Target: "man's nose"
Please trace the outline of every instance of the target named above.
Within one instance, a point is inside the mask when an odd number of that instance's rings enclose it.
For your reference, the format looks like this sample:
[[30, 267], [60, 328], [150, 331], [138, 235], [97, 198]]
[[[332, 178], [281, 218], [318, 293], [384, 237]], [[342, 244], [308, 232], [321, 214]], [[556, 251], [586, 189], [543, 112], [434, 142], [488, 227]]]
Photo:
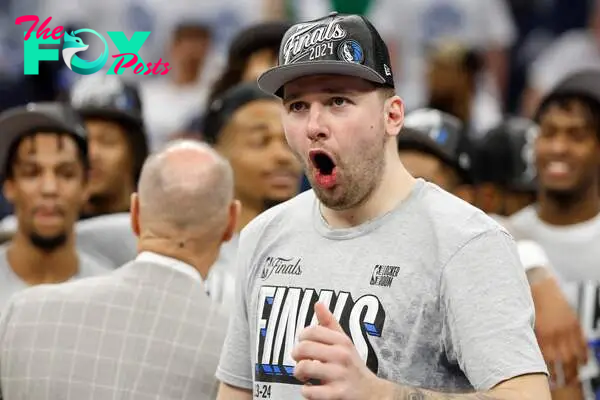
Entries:
[[326, 140], [329, 136], [329, 131], [324, 123], [324, 111], [322, 105], [317, 104], [315, 105], [311, 105], [309, 112], [307, 131], [307, 137], [312, 141]]
[[47, 172], [43, 174], [41, 182], [41, 190], [42, 194], [47, 195], [55, 195], [58, 191], [58, 180], [55, 174], [51, 172]]
[[549, 148], [553, 154], [563, 154], [567, 152], [569, 147], [568, 138], [567, 140], [566, 135], [557, 135], [551, 140]]

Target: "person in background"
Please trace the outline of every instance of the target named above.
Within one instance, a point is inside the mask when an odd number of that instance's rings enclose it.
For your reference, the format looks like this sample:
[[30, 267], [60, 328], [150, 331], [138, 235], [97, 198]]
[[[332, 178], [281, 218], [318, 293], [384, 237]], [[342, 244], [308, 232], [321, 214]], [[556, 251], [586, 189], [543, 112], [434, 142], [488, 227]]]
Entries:
[[[238, 233], [251, 221], [266, 210], [293, 197], [298, 193], [302, 175], [301, 165], [288, 146], [281, 121], [281, 106], [277, 98], [261, 91], [255, 83], [241, 83], [228, 90], [211, 104], [205, 118], [204, 133], [204, 140], [210, 144], [231, 163], [235, 177], [235, 196], [243, 204], [236, 231]], [[215, 269], [214, 279], [224, 279], [222, 284], [213, 283], [216, 288], [224, 288], [225, 292], [214, 296], [233, 300], [233, 290], [237, 271], [236, 264], [237, 247], [239, 236], [236, 234], [233, 240], [224, 245]]]
[[454, 42], [442, 42], [429, 48], [427, 54], [427, 74], [428, 96], [425, 102], [427, 107], [443, 111], [460, 119], [469, 135], [473, 137], [477, 137], [501, 121], [502, 115], [501, 109], [493, 97], [486, 91], [477, 91], [478, 78], [484, 63], [479, 52], [459, 45]]
[[600, 257], [600, 157], [600, 70], [586, 70], [568, 75], [544, 97], [534, 115], [534, 121], [540, 126], [533, 145], [533, 156], [537, 173], [538, 197], [535, 203], [510, 216], [508, 227], [515, 238], [533, 240], [542, 246], [559, 278], [568, 300], [577, 313], [584, 333], [590, 344], [590, 353], [587, 364], [583, 359], [579, 361], [579, 372], [576, 363], [567, 365], [560, 364], [560, 353], [551, 354], [546, 361], [555, 374], [565, 375], [566, 383], [562, 390], [566, 399], [581, 399], [581, 388], [586, 399], [600, 397], [600, 376], [597, 359], [600, 340], [598, 294], [600, 290], [600, 270], [597, 265]]
[[[229, 89], [241, 83], [254, 82], [260, 74], [269, 68], [277, 65], [277, 55], [280, 41], [290, 24], [282, 21], [269, 21], [252, 25], [238, 32], [234, 38], [229, 48], [226, 65], [223, 71], [216, 79], [209, 92], [207, 104], [213, 104], [216, 99], [222, 95]], [[184, 129], [176, 137], [183, 138], [195, 138], [202, 139], [206, 110], [198, 109], [197, 114], [190, 119]]]
[[411, 175], [422, 178], [439, 186], [443, 189], [458, 196], [468, 202], [472, 202], [472, 182], [471, 159], [472, 155], [471, 142], [465, 133], [461, 122], [454, 116], [435, 109], [418, 109], [406, 115], [402, 131], [397, 138], [399, 155], [402, 162]]
[[[536, 199], [537, 185], [534, 155], [534, 147], [539, 128], [533, 121], [519, 117], [509, 117], [476, 142], [473, 160], [475, 185], [475, 204], [512, 232], [515, 232], [510, 221], [511, 216], [534, 203]], [[554, 269], [545, 249], [531, 237], [517, 237], [518, 250], [529, 281], [536, 310], [535, 330], [543, 355], [551, 362], [560, 362], [568, 370], [576, 370], [578, 362], [588, 358], [586, 341], [578, 317], [561, 288], [561, 279]], [[578, 399], [578, 394], [557, 388], [565, 384], [558, 382], [565, 377], [554, 375], [553, 380], [557, 382], [553, 395], [555, 399], [566, 398]]]
[[261, 73], [277, 64], [277, 56], [281, 40], [285, 32], [290, 27], [289, 23], [282, 21], [269, 21], [252, 25], [242, 30], [235, 36], [230, 45], [226, 67], [223, 72], [217, 79], [213, 85], [208, 98], [208, 105], [229, 89], [243, 82], [255, 82]]
[[173, 32], [166, 61], [168, 61], [171, 69], [166, 76], [146, 80], [141, 83], [140, 89], [142, 100], [144, 104], [143, 116], [147, 128], [149, 144], [151, 151], [156, 151], [175, 136], [198, 111], [203, 109], [206, 103], [207, 92], [209, 85], [205, 77], [204, 67], [206, 63], [206, 58], [211, 46], [212, 35], [211, 30], [206, 24], [189, 21], [184, 21], [176, 26]]
[[58, 103], [32, 103], [25, 106], [9, 109], [0, 115], [0, 161], [3, 177], [3, 194], [14, 206], [17, 229], [10, 241], [0, 246], [0, 310], [12, 294], [34, 285], [60, 282], [103, 274], [109, 271], [104, 264], [105, 260], [95, 258], [77, 247], [74, 232], [74, 225], [86, 200], [86, 189], [89, 164], [85, 129], [82, 121], [75, 111], [66, 105]]
[[476, 141], [473, 161], [476, 166], [473, 170], [476, 183], [475, 188], [475, 205], [487, 213], [507, 217], [535, 202], [537, 189], [536, 172], [534, 161], [534, 142], [538, 132], [538, 126], [531, 120], [519, 117], [509, 117], [485, 134], [481, 139]]
[[447, 1], [433, 0], [370, 0], [373, 4], [369, 16], [392, 50], [392, 62], [397, 61], [399, 92], [406, 95], [409, 110], [422, 105], [427, 98], [429, 89], [426, 76], [428, 51], [431, 47], [448, 40], [452, 41], [465, 48], [473, 49], [481, 55], [481, 69], [474, 92], [476, 97], [485, 97], [487, 102], [491, 107], [501, 109], [504, 101], [509, 79], [509, 52], [517, 37], [517, 33], [509, 0], [484, 0], [480, 1], [456, 0]]
[[215, 372], [227, 322], [226, 314], [206, 293], [204, 282], [211, 266], [218, 255], [221, 242], [233, 236], [240, 204], [233, 197], [233, 174], [228, 162], [203, 143], [182, 141], [174, 143], [148, 159], [142, 171], [138, 192], [132, 196], [131, 224], [139, 240], [138, 255], [135, 260], [106, 276], [60, 285], [44, 285], [24, 291], [12, 297], [0, 320], [0, 398], [20, 400], [26, 392], [27, 398], [52, 400], [73, 399], [101, 400], [120, 397], [125, 392], [130, 399], [152, 398], [189, 400], [215, 398], [217, 387]]
[[532, 118], [540, 104], [541, 100], [551, 91], [554, 86], [573, 73], [588, 69], [600, 70], [600, 0], [591, 0], [587, 2], [590, 6], [587, 26], [585, 28], [571, 29], [563, 33], [545, 48], [528, 67], [526, 81], [526, 87], [522, 94], [521, 111], [524, 116]]
[[130, 196], [135, 190], [143, 163], [148, 155], [148, 145], [142, 115], [143, 106], [137, 86], [123, 81], [120, 77], [113, 75], [93, 75], [81, 78], [74, 86], [70, 94], [70, 104], [84, 119], [88, 135], [89, 158], [91, 166], [89, 182], [89, 199], [84, 208], [81, 218], [87, 218], [102, 215], [129, 212]]
[[[525, 155], [525, 135], [535, 124], [521, 119], [513, 119], [492, 132], [480, 143], [466, 142], [459, 122], [451, 116], [436, 110], [418, 110], [406, 116], [404, 126], [398, 138], [400, 158], [407, 169], [415, 176], [424, 178], [455, 194], [469, 193], [468, 200], [506, 227], [509, 222], [494, 212], [514, 210], [511, 200], [493, 200], [494, 208], [488, 207], [483, 194], [491, 191], [495, 194], [517, 192], [517, 200], [521, 198], [519, 190], [533, 190], [534, 184], [521, 155]], [[517, 249], [529, 282], [536, 311], [535, 332], [544, 354], [551, 355], [557, 352], [561, 355], [561, 360], [567, 365], [586, 355], [585, 339], [576, 315], [561, 290], [559, 281], [543, 248], [533, 240], [517, 240]], [[492, 179], [503, 182], [500, 189], [492, 183]], [[563, 348], [568, 350], [563, 354], [557, 350]]]

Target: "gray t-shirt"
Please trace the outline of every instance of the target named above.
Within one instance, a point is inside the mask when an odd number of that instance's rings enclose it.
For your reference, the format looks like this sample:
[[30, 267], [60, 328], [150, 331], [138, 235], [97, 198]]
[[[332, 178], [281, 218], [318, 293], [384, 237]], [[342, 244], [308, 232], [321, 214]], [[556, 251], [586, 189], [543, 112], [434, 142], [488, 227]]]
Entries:
[[137, 238], [133, 232], [131, 225], [131, 218], [129, 212], [102, 215], [80, 221], [76, 224], [75, 228], [77, 244], [90, 253], [95, 254], [108, 259], [112, 264], [115, 269], [133, 260], [137, 255]]
[[529, 287], [513, 240], [503, 228], [482, 212], [434, 185], [419, 179], [410, 196], [392, 211], [363, 225], [347, 229], [330, 229], [321, 216], [314, 192], [308, 191], [260, 215], [242, 231], [238, 251], [237, 297], [217, 375], [220, 380], [235, 387], [251, 389], [258, 398], [267, 392], [274, 399], [301, 399], [299, 382], [292, 375], [295, 364], [291, 351], [302, 328], [316, 323], [312, 307], [317, 300], [326, 303], [349, 335], [367, 366], [380, 377], [398, 383], [448, 392], [486, 390], [509, 378], [528, 373], [546, 373], [546, 368], [533, 331], [534, 309]]
[[[0, 245], [0, 312], [13, 294], [29, 287], [30, 285], [22, 280], [13, 270], [10, 266], [8, 261], [7, 254], [9, 243]], [[79, 261], [79, 270], [77, 274], [73, 276], [70, 280], [74, 280], [89, 277], [98, 276], [108, 273], [112, 270], [106, 267], [101, 259], [97, 259], [93, 256], [83, 251], [78, 250]]]

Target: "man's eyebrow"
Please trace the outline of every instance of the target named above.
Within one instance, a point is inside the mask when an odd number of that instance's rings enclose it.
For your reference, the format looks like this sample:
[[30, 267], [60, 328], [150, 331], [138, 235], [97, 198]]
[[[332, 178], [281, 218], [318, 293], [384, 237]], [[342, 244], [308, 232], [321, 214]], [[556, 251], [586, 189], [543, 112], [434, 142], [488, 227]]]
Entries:
[[[356, 91], [341, 87], [327, 87], [315, 91], [320, 94], [322, 93], [329, 94], [351, 94], [356, 92]], [[283, 102], [286, 103], [296, 100], [301, 97], [303, 93], [298, 92], [296, 93], [292, 93], [288, 95], [284, 95]]]

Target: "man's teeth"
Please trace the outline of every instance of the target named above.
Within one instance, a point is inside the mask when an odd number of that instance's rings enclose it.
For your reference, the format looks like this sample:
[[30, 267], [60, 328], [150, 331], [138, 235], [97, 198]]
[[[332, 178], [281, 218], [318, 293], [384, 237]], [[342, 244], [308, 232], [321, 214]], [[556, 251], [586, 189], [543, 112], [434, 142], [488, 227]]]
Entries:
[[570, 168], [567, 163], [561, 162], [550, 162], [547, 166], [547, 168], [548, 172], [558, 174], [564, 174], [569, 172]]

